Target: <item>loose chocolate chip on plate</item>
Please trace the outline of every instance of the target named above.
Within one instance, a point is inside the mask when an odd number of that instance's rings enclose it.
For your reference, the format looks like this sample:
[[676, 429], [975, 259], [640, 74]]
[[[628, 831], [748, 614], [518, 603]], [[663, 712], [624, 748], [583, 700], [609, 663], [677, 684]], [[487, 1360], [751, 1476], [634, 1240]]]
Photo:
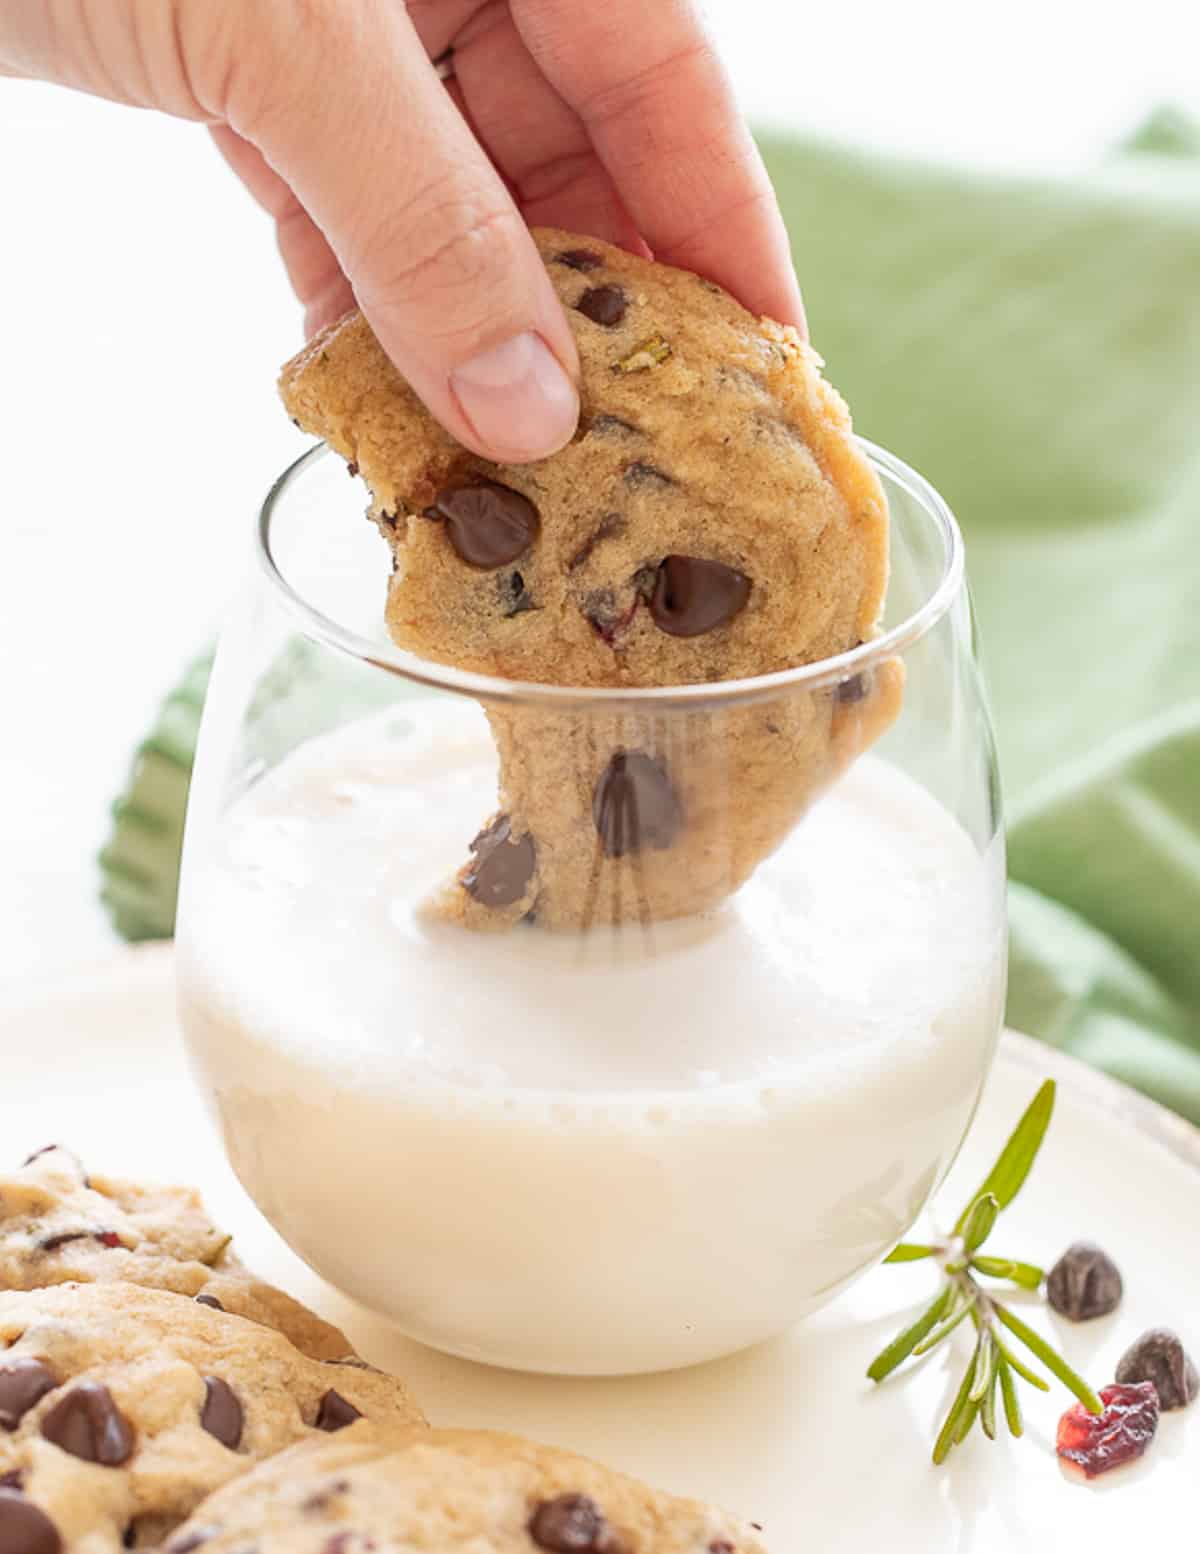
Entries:
[[62, 1547], [61, 1537], [53, 1523], [39, 1507], [19, 1493], [8, 1489], [0, 1489], [0, 1554], [59, 1554]]
[[577, 310], [596, 324], [606, 327], [614, 327], [623, 321], [628, 307], [628, 299], [622, 287], [615, 285], [606, 285], [591, 288], [583, 293], [576, 305]]
[[225, 1309], [220, 1301], [214, 1296], [202, 1293], [194, 1297], [196, 1303], [220, 1311], [224, 1311]]
[[244, 1416], [242, 1406], [236, 1394], [224, 1380], [215, 1376], [204, 1376], [206, 1394], [200, 1417], [202, 1427], [230, 1450], [235, 1450], [240, 1443], [243, 1428]]
[[1047, 1274], [1047, 1299], [1054, 1310], [1073, 1321], [1084, 1321], [1110, 1314], [1120, 1302], [1123, 1292], [1122, 1278], [1114, 1262], [1101, 1248], [1090, 1242], [1080, 1241], [1072, 1244]]
[[512, 838], [510, 817], [501, 815], [475, 837], [471, 845], [473, 860], [461, 877], [462, 885], [473, 898], [488, 907], [505, 907], [520, 901], [525, 894], [536, 865], [536, 849], [529, 833], [517, 839]]
[[497, 482], [481, 478], [468, 484], [445, 488], [439, 493], [433, 506], [425, 511], [425, 517], [444, 520], [449, 539], [459, 557], [470, 565], [489, 570], [514, 562], [529, 549], [539, 535], [540, 521], [536, 507], [522, 494]]
[[321, 1397], [315, 1422], [315, 1428], [331, 1433], [335, 1432], [351, 1424], [357, 1419], [363, 1417], [358, 1409], [335, 1390], [331, 1389]]
[[123, 1464], [133, 1452], [135, 1438], [133, 1428], [118, 1408], [107, 1387], [93, 1381], [83, 1381], [72, 1387], [42, 1420], [41, 1431], [44, 1438], [80, 1459], [114, 1467]]
[[529, 1520], [528, 1529], [534, 1544], [552, 1554], [621, 1554], [622, 1545], [597, 1504], [587, 1495], [567, 1493], [540, 1503]]
[[0, 1368], [0, 1428], [13, 1431], [25, 1414], [43, 1397], [59, 1385], [58, 1377], [41, 1361], [31, 1358], [18, 1358]]
[[648, 848], [663, 850], [673, 843], [683, 824], [682, 808], [665, 769], [659, 761], [639, 752], [618, 751], [612, 757], [597, 781], [593, 795], [593, 819], [606, 856], [618, 858]]
[[751, 581], [745, 574], [720, 562], [683, 555], [668, 555], [660, 564], [651, 601], [651, 611], [658, 628], [671, 635], [685, 638], [700, 635], [727, 623], [745, 606], [751, 592]]
[[1148, 1381], [1154, 1384], [1162, 1410], [1180, 1409], [1191, 1403], [1200, 1391], [1200, 1377], [1194, 1364], [1185, 1351], [1178, 1335], [1168, 1328], [1149, 1329], [1127, 1349], [1117, 1365], [1115, 1380], [1122, 1384]]
[[562, 252], [555, 256], [555, 262], [582, 273], [587, 273], [603, 267], [603, 260], [600, 255], [592, 251], [584, 249], [575, 249]]

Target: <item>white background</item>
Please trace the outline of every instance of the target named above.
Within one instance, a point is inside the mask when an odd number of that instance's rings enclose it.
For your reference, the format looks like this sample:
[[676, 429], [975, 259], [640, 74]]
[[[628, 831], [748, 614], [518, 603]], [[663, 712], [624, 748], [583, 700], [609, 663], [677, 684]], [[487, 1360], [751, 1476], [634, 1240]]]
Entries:
[[[0, 922], [0, 982], [103, 954], [111, 939], [95, 901], [94, 855], [132, 748], [185, 661], [208, 639], [245, 562], [251, 516], [264, 488], [300, 445], [273, 397], [276, 365], [297, 346], [299, 325], [265, 223], [196, 129], [34, 84], [0, 81]], [[749, 112], [760, 119], [856, 138], [893, 150], [1015, 168], [1066, 171], [1084, 164], [1159, 100], [1200, 101], [1200, 54], [1194, 0], [1144, 0], [1121, 6], [1066, 0], [953, 1], [710, 0], [707, 8]]]

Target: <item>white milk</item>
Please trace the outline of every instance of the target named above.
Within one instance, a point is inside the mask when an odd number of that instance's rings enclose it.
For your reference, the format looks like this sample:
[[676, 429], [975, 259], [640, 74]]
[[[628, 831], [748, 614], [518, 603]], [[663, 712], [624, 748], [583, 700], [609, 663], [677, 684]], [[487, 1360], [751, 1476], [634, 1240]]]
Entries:
[[240, 1179], [289, 1243], [329, 1280], [428, 1344], [505, 1366], [575, 1373], [627, 1372], [677, 1366], [735, 1350], [784, 1328], [878, 1259], [907, 1228], [952, 1159], [972, 1113], [1000, 1021], [1004, 979], [999, 847], [981, 857], [949, 815], [908, 778], [874, 758], [860, 762], [732, 902], [707, 918], [579, 938], [535, 930], [483, 936], [424, 920], [418, 902], [462, 861], [465, 844], [494, 807], [494, 757], [477, 710], [421, 703], [308, 743], [233, 805], [187, 870], [179, 956], [183, 1021]]

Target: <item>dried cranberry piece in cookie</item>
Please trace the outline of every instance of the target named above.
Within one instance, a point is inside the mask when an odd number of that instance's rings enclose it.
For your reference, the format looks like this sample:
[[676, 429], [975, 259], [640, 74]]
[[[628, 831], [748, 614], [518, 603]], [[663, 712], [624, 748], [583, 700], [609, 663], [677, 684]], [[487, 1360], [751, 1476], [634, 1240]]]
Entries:
[[623, 1554], [623, 1546], [595, 1501], [583, 1494], [567, 1493], [540, 1503], [530, 1520], [528, 1529], [534, 1544], [552, 1554]]
[[1059, 1421], [1056, 1443], [1058, 1456], [1082, 1468], [1089, 1479], [1143, 1455], [1155, 1435], [1161, 1407], [1153, 1383], [1147, 1381], [1128, 1385], [1111, 1385], [1100, 1390], [1099, 1397], [1105, 1406], [1101, 1415], [1092, 1415], [1080, 1402], [1067, 1410]]
[[58, 1378], [42, 1361], [31, 1358], [18, 1358], [0, 1368], [0, 1427], [8, 1431], [13, 1431], [27, 1412], [43, 1397], [60, 1384]]
[[650, 602], [651, 612], [657, 626], [670, 635], [683, 638], [698, 636], [727, 623], [745, 606], [751, 591], [751, 581], [745, 574], [720, 562], [683, 555], [668, 555], [660, 564]]
[[682, 807], [664, 767], [658, 760], [639, 752], [618, 751], [612, 757], [596, 783], [593, 794], [593, 821], [607, 856], [616, 858], [641, 851], [645, 846], [661, 851], [671, 846], [683, 826]]
[[0, 1554], [60, 1554], [62, 1542], [56, 1527], [41, 1509], [18, 1492], [0, 1488]]
[[518, 492], [495, 481], [481, 478], [439, 491], [433, 506], [425, 510], [425, 518], [444, 521], [449, 539], [460, 558], [468, 564], [484, 570], [491, 570], [515, 561], [529, 550], [540, 532], [540, 519], [535, 505]]
[[471, 896], [485, 906], [500, 907], [512, 905], [521, 900], [533, 875], [536, 864], [536, 852], [532, 838], [527, 834], [517, 839], [512, 838], [510, 817], [501, 815], [475, 837], [471, 845], [474, 860], [462, 877], [462, 884]]
[[230, 1450], [236, 1450], [241, 1441], [244, 1419], [242, 1406], [234, 1390], [221, 1377], [205, 1376], [204, 1380], [206, 1396], [201, 1413], [201, 1426]]
[[118, 1408], [108, 1388], [100, 1383], [85, 1380], [73, 1386], [42, 1420], [41, 1431], [43, 1437], [70, 1454], [83, 1460], [113, 1467], [122, 1465], [132, 1454], [135, 1439], [133, 1427]]
[[606, 327], [614, 327], [622, 322], [627, 311], [628, 300], [624, 289], [617, 285], [603, 285], [586, 290], [576, 304], [576, 309], [594, 323]]

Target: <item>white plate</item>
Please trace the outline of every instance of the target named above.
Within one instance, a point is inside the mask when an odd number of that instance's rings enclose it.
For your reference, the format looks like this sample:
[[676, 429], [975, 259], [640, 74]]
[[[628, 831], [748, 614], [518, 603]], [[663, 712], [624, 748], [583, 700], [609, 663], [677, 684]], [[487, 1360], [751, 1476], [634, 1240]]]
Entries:
[[[1200, 1457], [1200, 1407], [1164, 1417], [1156, 1443], [1143, 1462], [1088, 1485], [1065, 1477], [1052, 1450], [1056, 1420], [1070, 1398], [1058, 1388], [1047, 1398], [1025, 1389], [1027, 1436], [990, 1445], [977, 1433], [939, 1470], [928, 1459], [936, 1421], [960, 1372], [969, 1338], [958, 1335], [915, 1370], [875, 1390], [862, 1376], [868, 1361], [934, 1287], [925, 1265], [884, 1268], [780, 1341], [717, 1364], [667, 1376], [611, 1381], [548, 1379], [488, 1370], [414, 1346], [327, 1288], [282, 1245], [233, 1180], [189, 1082], [175, 1026], [170, 952], [133, 951], [73, 981], [8, 993], [0, 1010], [0, 1129], [6, 1159], [61, 1140], [106, 1170], [195, 1182], [254, 1266], [343, 1326], [368, 1358], [407, 1377], [435, 1422], [511, 1429], [582, 1450], [667, 1488], [718, 1501], [761, 1522], [775, 1554], [863, 1554], [907, 1548], [927, 1554], [998, 1554], [1016, 1550], [1139, 1547], [1158, 1532], [1194, 1525]], [[1200, 1354], [1200, 1260], [1195, 1231], [1200, 1195], [1200, 1133], [1131, 1092], [1025, 1038], [1007, 1035], [970, 1140], [942, 1196], [949, 1218], [975, 1185], [1043, 1076], [1061, 1080], [1057, 1113], [1030, 1188], [1003, 1217], [994, 1249], [1048, 1264], [1076, 1236], [1100, 1240], [1126, 1273], [1127, 1298], [1114, 1316], [1075, 1328], [1036, 1308], [1033, 1319], [1098, 1386], [1108, 1381], [1124, 1345], [1150, 1324], [1174, 1325]]]

